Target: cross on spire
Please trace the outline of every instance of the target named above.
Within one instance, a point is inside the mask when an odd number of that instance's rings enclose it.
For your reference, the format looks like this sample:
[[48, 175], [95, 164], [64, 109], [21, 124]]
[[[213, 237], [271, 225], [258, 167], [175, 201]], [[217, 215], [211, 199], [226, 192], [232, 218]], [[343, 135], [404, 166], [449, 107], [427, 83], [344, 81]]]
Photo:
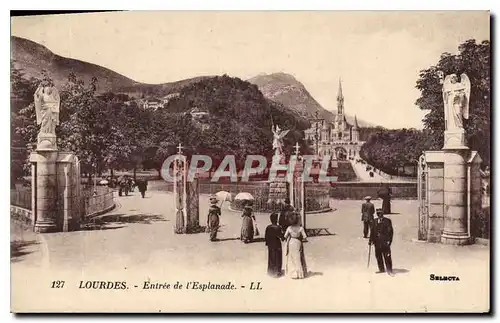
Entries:
[[184, 148], [180, 142], [178, 146], [177, 145], [178, 150], [178, 154], [182, 154], [182, 148]]
[[299, 155], [300, 149], [299, 151], [300, 147], [298, 143], [297, 141], [294, 147], [295, 147], [295, 154], [298, 155]]

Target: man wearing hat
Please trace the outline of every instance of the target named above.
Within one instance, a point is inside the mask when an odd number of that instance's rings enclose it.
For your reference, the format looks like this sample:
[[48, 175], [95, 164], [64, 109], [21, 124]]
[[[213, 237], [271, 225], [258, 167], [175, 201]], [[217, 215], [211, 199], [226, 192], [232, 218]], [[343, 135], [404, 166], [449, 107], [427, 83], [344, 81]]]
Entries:
[[292, 220], [294, 210], [293, 206], [292, 206], [289, 198], [285, 198], [285, 204], [282, 209], [279, 216], [278, 223], [281, 228], [283, 235]]
[[[384, 216], [383, 209], [378, 207], [376, 211], [377, 215], [377, 219], [375, 219], [372, 228], [369, 243], [369, 245], [375, 244], [375, 253], [379, 270], [377, 273], [382, 273], [386, 271], [389, 275], [394, 276], [392, 269], [392, 262], [391, 251], [390, 247], [392, 243], [393, 237], [393, 230], [392, 221]], [[385, 269], [384, 266], [384, 261], [385, 263]]]
[[365, 196], [365, 201], [362, 205], [361, 211], [362, 215], [361, 220], [363, 223], [363, 234], [364, 238], [368, 238], [368, 233], [372, 222], [374, 217], [375, 209], [374, 205], [370, 202], [371, 198], [370, 196]]
[[221, 214], [221, 210], [219, 206], [217, 205], [218, 201], [218, 200], [215, 196], [211, 196], [210, 199], [210, 204], [208, 217], [207, 222], [207, 230], [210, 234], [210, 241], [216, 241], [217, 239], [217, 234], [219, 226], [219, 218]]

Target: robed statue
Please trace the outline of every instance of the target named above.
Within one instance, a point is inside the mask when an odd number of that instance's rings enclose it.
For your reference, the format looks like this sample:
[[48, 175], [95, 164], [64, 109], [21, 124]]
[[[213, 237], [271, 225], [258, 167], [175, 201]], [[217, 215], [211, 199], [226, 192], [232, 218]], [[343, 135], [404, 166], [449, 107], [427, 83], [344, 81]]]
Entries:
[[450, 74], [444, 79], [443, 86], [444, 115], [445, 117], [445, 130], [450, 132], [459, 131], [463, 131], [464, 127], [464, 122], [462, 121], [469, 119], [469, 105], [471, 85], [468, 76], [465, 74], [461, 74], [461, 78], [460, 83], [456, 74]]
[[38, 125], [40, 125], [39, 137], [55, 137], [55, 129], [57, 125], [59, 125], [60, 98], [57, 88], [50, 82], [44, 80], [37, 89], [34, 95], [34, 99], [36, 114], [36, 120]]
[[282, 155], [283, 153], [283, 138], [288, 134], [289, 130], [283, 130], [277, 125], [274, 127], [272, 127], [273, 137], [273, 148], [275, 151], [275, 155]]

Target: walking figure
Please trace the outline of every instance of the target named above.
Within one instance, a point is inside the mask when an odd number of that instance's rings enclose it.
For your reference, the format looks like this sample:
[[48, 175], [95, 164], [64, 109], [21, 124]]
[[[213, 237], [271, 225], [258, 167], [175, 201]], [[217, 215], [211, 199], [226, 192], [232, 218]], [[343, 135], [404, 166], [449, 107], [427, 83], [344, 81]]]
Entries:
[[390, 187], [386, 184], [385, 184], [379, 189], [378, 193], [379, 197], [383, 200], [382, 209], [384, 214], [391, 214], [391, 203], [392, 191]]
[[210, 198], [210, 204], [208, 217], [207, 222], [207, 230], [210, 234], [209, 233], [210, 241], [213, 241], [212, 242], [217, 240], [217, 234], [220, 222], [221, 208], [217, 205], [218, 201], [214, 196]]
[[143, 179], [145, 180], [139, 180], [137, 183], [138, 190], [140, 191], [142, 198], [145, 198], [145, 193], [147, 189], [147, 184], [148, 186], [147, 180]]
[[373, 220], [374, 212], [375, 214], [375, 209], [374, 205], [370, 202], [371, 198], [370, 196], [366, 196], [365, 198], [366, 202], [362, 204], [361, 213], [362, 213], [361, 220], [363, 223], [363, 234], [364, 238], [368, 238], [369, 230], [371, 226]]
[[376, 212], [377, 216], [373, 224], [370, 238], [369, 245], [375, 245], [375, 253], [379, 270], [377, 273], [382, 273], [387, 271], [390, 276], [394, 276], [392, 267], [391, 246], [393, 238], [393, 230], [392, 221], [384, 216], [383, 210], [381, 208], [377, 208]]
[[294, 214], [292, 221], [286, 231], [284, 236], [287, 242], [287, 246], [286, 253], [287, 257], [286, 266], [285, 272], [287, 276], [293, 279], [302, 279], [306, 277], [307, 273], [307, 268], [303, 244], [307, 240], [307, 236], [303, 227], [299, 224], [300, 218], [298, 214]]
[[291, 219], [294, 211], [294, 207], [290, 204], [290, 200], [291, 199], [287, 198], [285, 200], [285, 204], [282, 209], [280, 213], [278, 223], [281, 228], [283, 235], [286, 231], [286, 230], [290, 224]]
[[250, 202], [247, 202], [246, 206], [245, 204], [244, 210], [242, 216], [242, 221], [241, 234], [240, 238], [243, 243], [251, 243], [253, 240], [255, 232], [254, 227], [255, 216], [253, 215], [253, 211], [252, 206]]
[[280, 227], [277, 223], [278, 219], [278, 213], [271, 213], [270, 218], [271, 224], [267, 226], [265, 233], [265, 239], [266, 245], [268, 249], [268, 274], [273, 277], [277, 277], [281, 276], [282, 272], [282, 240], [284, 240], [284, 237]]

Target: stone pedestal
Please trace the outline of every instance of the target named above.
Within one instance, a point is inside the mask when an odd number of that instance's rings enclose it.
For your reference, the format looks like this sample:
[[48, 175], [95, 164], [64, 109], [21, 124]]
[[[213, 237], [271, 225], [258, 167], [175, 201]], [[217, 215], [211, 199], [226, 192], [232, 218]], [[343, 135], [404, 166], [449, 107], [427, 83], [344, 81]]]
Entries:
[[443, 233], [441, 237], [441, 243], [450, 244], [462, 245], [470, 243], [469, 225], [467, 214], [467, 183], [468, 179], [467, 172], [467, 162], [470, 152], [468, 149], [454, 149], [446, 148], [444, 152], [444, 222]]
[[39, 133], [37, 137], [37, 151], [57, 151], [57, 144], [56, 135], [52, 134], [44, 133]]
[[[267, 204], [271, 205], [271, 209], [279, 210], [285, 203], [285, 199], [291, 199], [292, 195], [290, 189], [290, 184], [287, 177], [288, 172], [293, 171], [289, 169], [290, 165], [287, 164], [284, 156], [274, 157], [279, 159], [279, 164], [283, 166], [287, 166], [286, 174], [281, 172], [277, 172], [276, 176], [273, 180], [269, 182], [269, 191]], [[273, 159], [273, 164], [275, 161]], [[280, 170], [283, 171], [283, 169]]]
[[34, 164], [35, 173], [32, 174], [32, 185], [35, 193], [32, 197], [32, 208], [34, 220], [34, 231], [42, 233], [60, 231], [62, 227], [59, 222], [57, 208], [58, 210], [57, 191], [57, 177], [56, 164], [58, 151], [39, 151], [31, 154], [30, 162]]
[[445, 244], [464, 245], [474, 242], [470, 231], [471, 225], [480, 209], [480, 185], [479, 172], [481, 160], [477, 152], [466, 149], [454, 149], [445, 147], [442, 151], [428, 151], [424, 153], [426, 175], [419, 179], [422, 191], [419, 195], [419, 239], [431, 242], [441, 242]]
[[469, 148], [463, 143], [467, 142], [465, 140], [465, 132], [462, 128], [457, 130], [451, 131], [445, 131], [444, 134], [444, 145], [443, 150], [452, 150], [456, 149], [461, 150], [469, 150]]
[[32, 212], [34, 227], [34, 231], [42, 233], [67, 231], [77, 229], [80, 223], [79, 200], [80, 189], [78, 163], [76, 157], [71, 153], [58, 152], [52, 149], [40, 149], [32, 153], [29, 160], [32, 164]]
[[271, 203], [278, 204], [284, 204], [286, 198], [290, 198], [290, 193], [288, 187], [289, 184], [286, 180], [285, 176], [278, 176], [274, 181], [269, 183], [269, 190], [268, 203], [271, 204]]

